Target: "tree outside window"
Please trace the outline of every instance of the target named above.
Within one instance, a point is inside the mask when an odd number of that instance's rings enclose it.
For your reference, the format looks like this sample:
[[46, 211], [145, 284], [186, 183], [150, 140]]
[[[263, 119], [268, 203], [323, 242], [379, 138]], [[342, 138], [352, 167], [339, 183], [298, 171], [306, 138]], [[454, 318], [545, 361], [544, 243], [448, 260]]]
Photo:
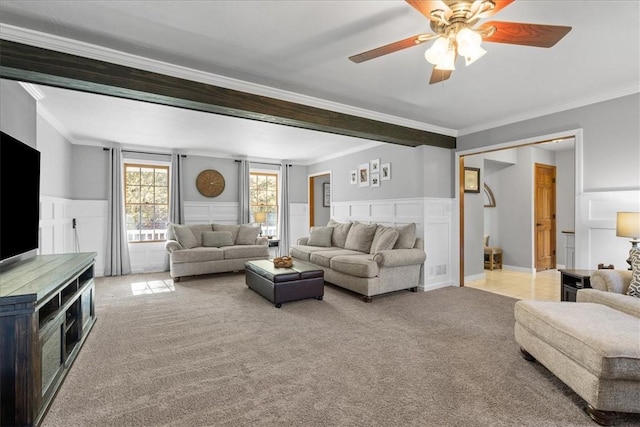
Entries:
[[262, 236], [278, 236], [278, 173], [273, 173], [250, 172], [250, 205], [251, 221], [262, 225]]
[[134, 164], [125, 163], [125, 205], [127, 238], [128, 242], [140, 242], [161, 241], [166, 239], [166, 230], [168, 222], [169, 204], [169, 167], [160, 165]]

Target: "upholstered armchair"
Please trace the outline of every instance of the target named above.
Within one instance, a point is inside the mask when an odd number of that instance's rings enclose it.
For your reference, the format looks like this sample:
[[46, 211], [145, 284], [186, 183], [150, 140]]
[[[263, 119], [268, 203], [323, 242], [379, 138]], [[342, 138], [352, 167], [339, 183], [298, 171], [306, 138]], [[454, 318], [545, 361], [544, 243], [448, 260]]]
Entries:
[[632, 271], [628, 270], [621, 270], [601, 269], [592, 273], [590, 280], [591, 287], [598, 290], [622, 294], [627, 294], [631, 281], [632, 275]]

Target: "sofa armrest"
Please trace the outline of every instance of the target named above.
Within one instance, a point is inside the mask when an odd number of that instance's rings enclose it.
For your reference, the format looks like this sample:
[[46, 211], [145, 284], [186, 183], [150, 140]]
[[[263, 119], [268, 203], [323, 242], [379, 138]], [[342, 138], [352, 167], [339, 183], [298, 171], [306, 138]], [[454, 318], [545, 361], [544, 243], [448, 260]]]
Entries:
[[178, 241], [174, 240], [167, 240], [165, 243], [165, 248], [168, 253], [173, 253], [173, 252], [178, 250], [182, 250], [183, 248]]
[[585, 288], [578, 290], [576, 297], [576, 302], [588, 302], [601, 304], [636, 317], [640, 318], [640, 298], [633, 297], [623, 294], [592, 289]]
[[380, 267], [393, 267], [422, 264], [426, 259], [426, 253], [422, 250], [413, 248], [415, 249], [392, 249], [379, 251], [374, 254], [373, 259]]
[[590, 283], [593, 288], [602, 291], [606, 291], [621, 294], [626, 294], [631, 282], [632, 271], [622, 270], [614, 270], [603, 269], [592, 272], [590, 279]]
[[259, 236], [256, 240], [256, 245], [259, 245], [268, 246], [269, 242], [269, 239], [265, 236]]
[[297, 245], [307, 245], [307, 244], [309, 237], [302, 237], [297, 239]]

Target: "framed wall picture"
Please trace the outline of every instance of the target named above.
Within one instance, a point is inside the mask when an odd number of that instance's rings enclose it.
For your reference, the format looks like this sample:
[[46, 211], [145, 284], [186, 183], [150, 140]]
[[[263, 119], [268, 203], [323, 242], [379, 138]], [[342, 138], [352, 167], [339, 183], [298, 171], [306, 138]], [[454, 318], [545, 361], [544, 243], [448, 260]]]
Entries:
[[479, 193], [480, 191], [479, 182], [480, 184], [480, 168], [466, 167], [464, 169], [464, 193]]
[[364, 187], [369, 186], [369, 163], [365, 163], [358, 166], [358, 186], [360, 187]]
[[351, 170], [350, 173], [350, 184], [353, 185], [357, 184], [358, 182], [358, 171], [356, 170]]
[[330, 183], [326, 182], [324, 183], [323, 184], [323, 207], [329, 207], [330, 205], [331, 196], [330, 191]]
[[374, 159], [370, 161], [370, 172], [371, 174], [375, 173], [379, 173], [380, 169], [380, 159]]
[[380, 174], [378, 173], [372, 173], [371, 176], [371, 187], [380, 187]]
[[390, 180], [391, 178], [391, 170], [390, 163], [386, 163], [381, 165], [380, 179], [383, 180]]

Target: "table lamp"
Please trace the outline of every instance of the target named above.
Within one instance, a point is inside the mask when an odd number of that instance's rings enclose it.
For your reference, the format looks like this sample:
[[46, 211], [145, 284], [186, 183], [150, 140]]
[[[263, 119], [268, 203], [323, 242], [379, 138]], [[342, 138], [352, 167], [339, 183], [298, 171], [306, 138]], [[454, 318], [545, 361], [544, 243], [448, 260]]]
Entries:
[[[630, 252], [637, 250], [637, 245], [640, 240], [640, 212], [617, 212], [616, 231], [616, 236], [621, 237], [627, 237], [632, 239], [630, 241], [632, 245]], [[628, 260], [627, 258], [627, 262], [631, 267], [631, 254]]]
[[266, 218], [266, 212], [255, 212], [254, 215], [255, 221], [259, 223], [261, 227], [260, 236], [262, 236], [262, 226], [264, 222], [265, 224]]

